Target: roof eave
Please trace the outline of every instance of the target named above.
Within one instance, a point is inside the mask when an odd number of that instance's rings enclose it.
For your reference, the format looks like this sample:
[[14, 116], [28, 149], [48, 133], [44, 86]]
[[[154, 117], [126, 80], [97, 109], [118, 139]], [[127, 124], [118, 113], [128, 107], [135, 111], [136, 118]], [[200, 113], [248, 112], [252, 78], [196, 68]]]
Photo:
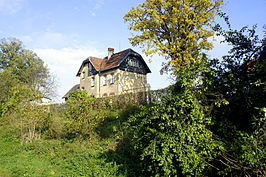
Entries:
[[89, 57], [83, 61], [79, 69], [77, 75], [76, 73], [76, 77], [79, 77], [81, 73], [82, 72], [80, 72], [82, 67], [87, 63], [91, 63], [93, 67], [94, 67], [97, 72], [99, 71], [95, 66], [91, 60], [91, 56]]
[[90, 62], [96, 71], [99, 72], [99, 71], [95, 66], [93, 62], [91, 61], [91, 57], [88, 57], [89, 62]]
[[79, 77], [80, 75], [81, 68], [82, 68], [84, 64], [85, 64], [89, 61], [89, 57], [83, 61], [76, 75], [76, 77]]

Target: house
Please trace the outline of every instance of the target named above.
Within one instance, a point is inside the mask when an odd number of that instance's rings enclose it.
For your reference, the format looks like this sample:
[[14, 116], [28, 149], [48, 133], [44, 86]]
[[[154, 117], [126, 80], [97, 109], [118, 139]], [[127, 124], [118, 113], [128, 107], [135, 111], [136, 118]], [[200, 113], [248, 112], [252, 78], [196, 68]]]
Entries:
[[131, 49], [127, 49], [114, 54], [114, 48], [108, 48], [108, 54], [105, 58], [89, 57], [83, 61], [76, 75], [78, 77], [80, 77], [80, 81], [79, 88], [87, 91], [90, 95], [98, 98], [100, 97], [104, 97], [135, 92], [142, 92], [147, 91], [148, 87], [147, 80], [147, 74], [151, 72], [149, 68], [140, 54]]
[[64, 101], [66, 101], [70, 94], [72, 92], [78, 89], [80, 89], [80, 84], [77, 84], [73, 86], [62, 98], [66, 100]]

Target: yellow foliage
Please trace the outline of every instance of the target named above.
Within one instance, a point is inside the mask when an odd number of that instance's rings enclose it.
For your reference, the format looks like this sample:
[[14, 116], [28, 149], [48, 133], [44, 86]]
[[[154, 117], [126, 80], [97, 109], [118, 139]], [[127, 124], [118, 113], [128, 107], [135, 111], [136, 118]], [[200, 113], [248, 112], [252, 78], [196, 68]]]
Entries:
[[212, 48], [212, 44], [207, 39], [215, 34], [210, 27], [214, 23], [214, 19], [217, 14], [219, 9], [224, 0], [167, 0], [169, 1], [162, 0], [147, 0], [136, 7], [134, 7], [124, 16], [124, 20], [129, 23], [129, 28], [138, 33], [134, 33], [132, 38], [130, 38], [131, 45], [139, 45], [144, 48], [144, 52], [148, 55], [158, 53], [170, 59], [168, 65], [173, 67], [173, 69], [177, 70], [182, 66], [192, 63], [201, 59], [200, 54], [205, 50], [209, 50]]

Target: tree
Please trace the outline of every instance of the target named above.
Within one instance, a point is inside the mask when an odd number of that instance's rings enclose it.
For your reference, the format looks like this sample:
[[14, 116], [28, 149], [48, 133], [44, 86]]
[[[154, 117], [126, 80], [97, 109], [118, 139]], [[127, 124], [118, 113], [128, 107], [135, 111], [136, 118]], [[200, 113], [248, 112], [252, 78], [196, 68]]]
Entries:
[[[266, 47], [265, 38], [261, 40], [256, 33], [256, 25], [251, 28], [245, 27], [239, 30], [232, 30], [229, 25], [229, 30], [224, 30], [219, 26], [215, 29], [218, 31], [218, 35], [222, 35], [227, 43], [232, 46], [228, 55], [222, 57], [222, 59], [214, 59], [209, 62], [212, 69], [212, 75], [206, 76], [208, 92], [227, 100], [227, 104], [223, 104], [219, 106], [215, 106], [211, 113], [213, 121], [211, 128], [212, 131], [223, 146], [220, 154], [212, 164], [218, 168], [220, 173], [233, 176], [241, 174], [241, 176], [266, 176], [265, 158], [266, 154], [266, 102]], [[207, 100], [212, 103], [210, 96]]]
[[19, 102], [24, 101], [35, 101], [39, 100], [44, 97], [49, 98], [53, 93], [53, 80], [50, 74], [48, 69], [43, 62], [35, 53], [30, 50], [24, 49], [22, 42], [16, 39], [11, 38], [9, 39], [4, 39], [0, 40], [0, 77], [1, 81], [0, 106], [0, 114], [2, 115], [10, 110], [16, 106]]
[[53, 87], [53, 80], [50, 73], [48, 69], [45, 65], [42, 59], [39, 58], [33, 51], [25, 49], [21, 41], [14, 38], [7, 39], [0, 39], [0, 72], [6, 71], [10, 71], [17, 80], [33, 89], [36, 93], [40, 93], [42, 97], [47, 97], [51, 96]]
[[169, 60], [163, 69], [173, 69], [177, 70], [181, 67], [197, 62], [202, 59], [202, 50], [207, 50], [211, 49], [212, 45], [207, 39], [215, 33], [211, 29], [212, 23], [222, 3], [222, 0], [185, 0], [187, 1], [181, 0], [146, 0], [145, 2], [131, 9], [124, 17], [125, 21], [129, 23], [129, 29], [137, 32], [129, 41], [134, 45], [139, 45], [144, 48], [145, 54], [150, 55], [157, 52]]
[[133, 134], [133, 144], [138, 152], [139, 156], [145, 175], [166, 176], [198, 176], [203, 175], [210, 166], [209, 162], [216, 156], [214, 149], [219, 148], [219, 144], [216, 145], [209, 128], [211, 118], [205, 114], [207, 107], [201, 103], [197, 96], [202, 94], [202, 74], [209, 71], [206, 64], [207, 62], [207, 57], [203, 50], [210, 50], [212, 46], [208, 40], [214, 33], [211, 29], [215, 17], [223, 0], [203, 0], [199, 1], [193, 0], [171, 0], [167, 1], [161, 0], [147, 0], [138, 6], [133, 8], [125, 15], [124, 19], [130, 23], [129, 28], [134, 31], [139, 32], [129, 40], [134, 45], [141, 45], [148, 56], [156, 52], [163, 56], [169, 60], [163, 69], [171, 69], [177, 78], [171, 94], [163, 98], [161, 102], [148, 108], [144, 108], [140, 113], [130, 119], [129, 124], [131, 127], [129, 134]]
[[0, 95], [0, 117], [13, 110], [17, 107], [18, 103], [23, 102], [21, 101], [26, 100], [33, 97], [32, 92], [32, 91], [29, 87], [18, 80], [9, 70], [5, 70], [5, 71], [0, 72], [0, 81], [1, 79], [0, 86], [1, 90]]

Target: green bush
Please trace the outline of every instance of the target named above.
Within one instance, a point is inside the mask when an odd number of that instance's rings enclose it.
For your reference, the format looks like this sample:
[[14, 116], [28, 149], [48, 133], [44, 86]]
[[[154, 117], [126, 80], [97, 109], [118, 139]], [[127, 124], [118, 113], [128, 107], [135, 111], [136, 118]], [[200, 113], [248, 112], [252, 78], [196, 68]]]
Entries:
[[47, 122], [48, 122], [50, 118], [50, 114], [46, 106], [41, 105], [37, 103], [28, 101], [26, 102], [22, 102], [17, 104], [14, 109], [11, 113], [7, 114], [2, 118], [3, 122], [6, 122], [1, 126], [7, 126], [11, 129], [17, 132], [17, 136], [19, 136], [22, 144], [25, 143], [31, 142], [35, 140], [40, 139], [41, 137], [48, 128]]
[[204, 170], [206, 170], [209, 161], [211, 161], [215, 155], [213, 150], [217, 146], [212, 138], [212, 132], [207, 128], [210, 123], [210, 118], [203, 114], [201, 106], [191, 91], [184, 91], [186, 92], [174, 95], [169, 95], [163, 98], [162, 101], [150, 107], [143, 107], [140, 112], [129, 119], [128, 126], [129, 131], [128, 134], [132, 139], [135, 150], [137, 151], [144, 175], [159, 176], [197, 176], [202, 175]]
[[47, 122], [47, 128], [45, 132], [45, 136], [46, 138], [59, 139], [64, 138], [66, 135], [66, 121], [67, 121], [64, 113], [65, 109], [64, 110], [65, 106], [64, 104], [57, 104], [53, 105], [49, 105], [48, 107], [50, 112], [48, 113], [50, 114], [49, 119]]
[[65, 115], [67, 120], [66, 123], [67, 134], [68, 138], [79, 137], [77, 136], [87, 137], [91, 137], [91, 136], [94, 132], [95, 127], [106, 117], [106, 112], [104, 104], [100, 105], [96, 104], [96, 98], [94, 98], [88, 95], [86, 91], [82, 90], [77, 90], [73, 92], [72, 92], [66, 103], [66, 110]]

